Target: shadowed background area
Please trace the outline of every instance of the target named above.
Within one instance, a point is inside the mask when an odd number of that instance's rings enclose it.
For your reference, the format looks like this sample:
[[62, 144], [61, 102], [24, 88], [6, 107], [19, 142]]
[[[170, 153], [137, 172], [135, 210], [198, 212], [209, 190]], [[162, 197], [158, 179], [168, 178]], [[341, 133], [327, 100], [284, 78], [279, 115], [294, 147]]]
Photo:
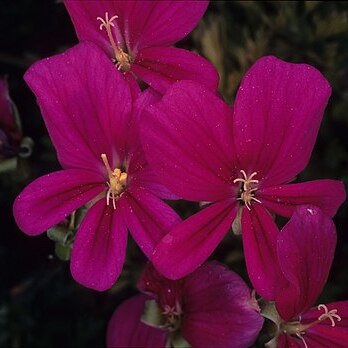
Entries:
[[[24, 135], [31, 137], [35, 143], [32, 156], [26, 159], [19, 159], [17, 170], [0, 174], [0, 210], [1, 214], [0, 257], [0, 347], [100, 347], [104, 345], [106, 324], [117, 305], [125, 299], [136, 293], [136, 281], [146, 261], [144, 257], [131, 240], [128, 246], [126, 264], [121, 277], [115, 286], [108, 292], [100, 293], [83, 288], [72, 280], [68, 262], [60, 260], [55, 253], [55, 244], [46, 234], [33, 238], [28, 237], [18, 230], [12, 216], [12, 204], [15, 197], [25, 185], [39, 176], [60, 168], [34, 97], [22, 78], [25, 71], [35, 61], [54, 54], [62, 52], [78, 42], [71, 22], [62, 2], [51, 1], [2, 0], [0, 15], [0, 77], [7, 76], [11, 95], [20, 113]], [[231, 104], [241, 78], [258, 57], [271, 54], [291, 62], [312, 64], [323, 73], [332, 85], [333, 91], [309, 166], [298, 179], [302, 181], [324, 178], [339, 179], [347, 183], [348, 177], [348, 2], [274, 2], [241, 2], [217, 1], [210, 4], [204, 19], [191, 36], [181, 42], [178, 46], [197, 51], [209, 58], [218, 70], [221, 78], [220, 92]], [[344, 203], [335, 219], [338, 232], [338, 243], [334, 264], [329, 281], [321, 298], [322, 302], [348, 299], [348, 275], [347, 271], [348, 237], [346, 232], [348, 223], [348, 204]], [[225, 263], [247, 280], [240, 239], [229, 233], [212, 257]], [[184, 218], [198, 210], [196, 205], [180, 201], [172, 204]], [[266, 338], [265, 332], [255, 346], [260, 347]]]

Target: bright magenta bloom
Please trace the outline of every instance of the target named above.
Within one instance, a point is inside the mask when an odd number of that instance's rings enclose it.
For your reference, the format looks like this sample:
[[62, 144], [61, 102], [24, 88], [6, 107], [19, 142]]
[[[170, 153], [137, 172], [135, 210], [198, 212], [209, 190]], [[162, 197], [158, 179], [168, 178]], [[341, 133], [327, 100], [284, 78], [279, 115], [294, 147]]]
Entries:
[[279, 272], [276, 281], [275, 306], [280, 316], [277, 320], [277, 333], [274, 341], [278, 341], [277, 347], [346, 347], [348, 340], [348, 301], [332, 303], [328, 305], [321, 304], [317, 307], [311, 308], [320, 294], [328, 276], [334, 255], [336, 243], [336, 234], [334, 225], [330, 217], [323, 213], [318, 208], [311, 206], [303, 206], [295, 211], [293, 216], [277, 237], [277, 253]]
[[208, 61], [196, 54], [183, 49], [169, 47], [189, 34], [201, 19], [208, 5], [208, 1], [88, 1], [79, 1], [67, 0], [65, 3], [73, 22], [78, 36], [81, 41], [90, 41], [99, 45], [115, 63], [119, 70], [123, 71], [130, 82], [140, 79], [156, 90], [162, 93], [173, 83], [179, 80], [194, 80], [203, 84], [215, 91], [218, 84], [218, 75], [215, 69]]
[[0, 80], [0, 159], [12, 157], [17, 155], [20, 149], [20, 142], [23, 137], [18, 125], [15, 115], [13, 103], [9, 95], [8, 81], [5, 78]]
[[[28, 235], [37, 235], [57, 224], [79, 207], [88, 204], [89, 209], [77, 232], [73, 247], [71, 263], [71, 272], [75, 279], [82, 284], [93, 289], [104, 290], [111, 287], [122, 270], [125, 255], [128, 229], [144, 253], [149, 256], [158, 241], [179, 219], [175, 212], [157, 197], [172, 197], [157, 181], [156, 175], [146, 163], [139, 139], [137, 126], [142, 108], [153, 100], [151, 93], [144, 92], [141, 96], [138, 89], [132, 91], [124, 77], [98, 47], [90, 43], [82, 43], [60, 55], [40, 61], [32, 66], [25, 75], [25, 79], [36, 95], [52, 141], [57, 151], [58, 158], [64, 169], [39, 178], [29, 185], [17, 198], [14, 205], [14, 213], [18, 226]], [[132, 100], [138, 95], [137, 100]]]
[[320, 180], [304, 183], [289, 184], [306, 166], [313, 148], [323, 113], [330, 94], [330, 85], [317, 70], [307, 65], [287, 63], [274, 57], [264, 57], [257, 61], [244, 78], [239, 89], [233, 109], [204, 87], [192, 82], [184, 81], [177, 83], [170, 88], [159, 103], [148, 108], [148, 114], [142, 126], [143, 145], [148, 159], [157, 172], [161, 181], [176, 194], [186, 200], [210, 202], [209, 206], [173, 229], [156, 247], [152, 260], [157, 269], [169, 278], [176, 279], [188, 274], [201, 264], [213, 251], [231, 226], [239, 211], [241, 215], [241, 227], [245, 254], [249, 275], [257, 291], [265, 298], [274, 298], [274, 282], [268, 281], [275, 278], [274, 266], [276, 259], [275, 247], [278, 230], [270, 213], [290, 217], [297, 205], [310, 204], [319, 206], [332, 217], [346, 197], [342, 182], [330, 180]]
[[[256, 339], [263, 325], [263, 319], [258, 312], [258, 306], [250, 290], [240, 277], [223, 266], [215, 262], [208, 262], [189, 276], [177, 281], [172, 281], [163, 277], [149, 264], [145, 270], [139, 282], [138, 287], [142, 292], [148, 295], [138, 295], [124, 302], [115, 312], [108, 325], [107, 338], [107, 347], [165, 347], [168, 339], [174, 339], [179, 332], [192, 347], [234, 347], [238, 348], [249, 347]], [[140, 321], [145, 306], [145, 302], [154, 299], [162, 319], [161, 329], [152, 327]]]

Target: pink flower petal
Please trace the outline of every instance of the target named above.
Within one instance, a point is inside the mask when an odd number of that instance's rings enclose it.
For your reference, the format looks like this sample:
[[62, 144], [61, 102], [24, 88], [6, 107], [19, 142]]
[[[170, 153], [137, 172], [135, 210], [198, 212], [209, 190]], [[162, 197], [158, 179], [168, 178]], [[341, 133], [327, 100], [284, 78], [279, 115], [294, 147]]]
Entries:
[[163, 276], [155, 269], [151, 263], [148, 263], [145, 268], [138, 282], [137, 286], [140, 291], [151, 296], [156, 299], [159, 304], [164, 308], [167, 306], [171, 307], [175, 307], [177, 303], [183, 304], [184, 286], [185, 279], [176, 280], [172, 280], [168, 279]]
[[280, 334], [278, 338], [277, 344], [277, 348], [304, 348], [304, 345], [302, 341], [298, 338], [293, 337], [286, 334]]
[[7, 80], [8, 79], [4, 78], [0, 80], [0, 130], [4, 130], [6, 134], [10, 134], [13, 139], [19, 140], [21, 136], [21, 133], [17, 126], [14, 114], [13, 105], [12, 101], [9, 94], [9, 89]]
[[146, 256], [150, 257], [152, 254], [156, 245], [172, 228], [178, 224], [181, 220], [174, 210], [146, 189], [139, 187], [134, 187], [127, 190], [119, 203], [122, 210], [125, 222], [132, 236]]
[[[341, 319], [340, 322], [334, 317], [335, 325], [333, 328], [330, 319], [326, 319], [306, 330], [306, 341], [310, 347], [315, 343], [318, 344], [318, 341], [324, 347], [332, 347], [345, 348], [348, 341], [348, 301], [340, 301], [342, 302], [337, 302], [326, 305], [328, 311], [336, 309]], [[308, 312], [301, 316], [301, 323], [306, 324], [316, 321], [324, 312], [316, 307], [308, 311]]]
[[263, 186], [269, 186], [284, 183], [294, 178], [306, 166], [312, 151], [324, 110], [331, 92], [330, 86], [323, 76], [314, 68], [308, 65], [287, 63], [274, 57], [263, 57], [256, 62], [246, 75], [237, 94], [234, 111], [234, 139], [241, 169], [258, 173], [258, 179], [263, 179]]
[[25, 75], [25, 80], [36, 95], [47, 127], [61, 163], [64, 167], [75, 167], [105, 171], [100, 155], [106, 153], [110, 163], [117, 167], [123, 161], [125, 141], [127, 137], [127, 129], [132, 105], [131, 94], [127, 82], [121, 73], [117, 71], [112, 63], [98, 47], [90, 43], [82, 43], [59, 55], [39, 61], [30, 68]]
[[141, 134], [145, 152], [151, 167], [155, 169], [159, 178], [165, 186], [182, 198], [195, 201], [213, 201], [237, 196], [236, 187], [230, 184], [233, 176], [233, 159], [231, 110], [227, 104], [205, 88], [192, 82], [182, 81], [172, 86], [159, 103], [154, 105], [148, 109], [149, 114], [143, 118]]
[[102, 182], [103, 178], [94, 172], [76, 169], [70, 169], [52, 173], [39, 178], [30, 184], [19, 194], [14, 203], [13, 211], [16, 222], [20, 229], [30, 235], [36, 235], [46, 231], [49, 228], [59, 223], [75, 210], [83, 205], [95, 197], [105, 189], [105, 186]]
[[198, 267], [210, 256], [222, 239], [230, 227], [236, 215], [237, 208], [235, 204], [228, 200], [215, 203], [184, 221], [167, 234], [158, 244], [153, 254], [152, 262], [159, 272], [171, 279], [178, 279], [188, 274], [193, 271]]
[[139, 131], [139, 126], [141, 121], [143, 117], [146, 117], [144, 110], [147, 107], [152, 105], [156, 103], [161, 99], [161, 95], [152, 89], [149, 88], [139, 94], [133, 105], [133, 115], [131, 119], [128, 123], [128, 129], [126, 143], [126, 149], [127, 157], [126, 161], [127, 165], [127, 171], [128, 175], [132, 181], [136, 181], [138, 182], [142, 175], [142, 171], [149, 169], [142, 146]]
[[259, 198], [266, 207], [277, 214], [288, 217], [291, 217], [294, 211], [298, 205], [308, 205], [308, 204], [317, 206], [330, 216], [334, 216], [340, 206], [344, 201], [346, 197], [345, 189], [342, 182], [334, 180], [318, 180], [309, 182], [294, 184], [290, 184], [263, 188], [257, 191], [257, 194]]
[[202, 17], [208, 5], [208, 1], [64, 1], [71, 17], [80, 40], [85, 41], [91, 41], [110, 51], [111, 49], [105, 30], [101, 31], [99, 29], [101, 22], [97, 20], [97, 17], [105, 18], [105, 13], [108, 12], [110, 18], [115, 15], [119, 16], [114, 22], [113, 32], [115, 36], [115, 41], [120, 43], [122, 48], [127, 50], [136, 55], [137, 50], [142, 48], [149, 47], [169, 46], [180, 40], [193, 30]]
[[149, 166], [147, 166], [134, 180], [134, 182], [135, 180], [137, 185], [145, 187], [148, 190], [154, 194], [158, 197], [163, 199], [174, 200], [180, 199], [180, 197], [171, 192], [167, 187], [161, 184], [155, 170]]
[[216, 262], [209, 262], [198, 269], [185, 279], [185, 299], [184, 315], [182, 325], [182, 333], [186, 340], [194, 347], [219, 347], [223, 348], [228, 347], [242, 348], [249, 347], [254, 343], [263, 325], [263, 319], [256, 309], [253, 304], [250, 290], [242, 279], [236, 274], [228, 270], [225, 266], [221, 265]]
[[154, 169], [150, 167], [147, 163], [140, 139], [139, 132], [139, 125], [143, 116], [147, 116], [143, 112], [144, 108], [156, 103], [161, 99], [161, 95], [151, 88], [148, 88], [138, 97], [134, 105], [133, 117], [129, 127], [126, 149], [127, 157], [127, 171], [129, 178], [128, 185], [131, 186], [143, 187], [151, 191], [157, 196], [161, 198], [174, 199], [178, 199], [178, 197], [168, 190], [165, 186], [160, 183], [158, 178]]
[[327, 279], [333, 258], [337, 239], [334, 225], [330, 217], [321, 212], [319, 208], [312, 206], [304, 206], [297, 209], [292, 217], [283, 229], [279, 235], [277, 243], [277, 250], [279, 263], [283, 276], [279, 278], [276, 291], [276, 308], [280, 315], [285, 321], [289, 321], [305, 311], [314, 303], [321, 292], [324, 285]]
[[191, 80], [200, 83], [213, 91], [218, 88], [219, 77], [217, 72], [211, 63], [202, 57], [195, 53], [182, 49], [170, 47], [152, 47], [140, 51], [132, 67], [132, 71], [150, 86], [163, 94], [174, 82], [182, 80]]
[[244, 253], [249, 277], [256, 291], [262, 296], [270, 300], [274, 299], [274, 293], [277, 280], [280, 271], [278, 265], [276, 250], [276, 243], [279, 231], [273, 219], [267, 211], [260, 204], [253, 204], [251, 212], [244, 207], [242, 213], [242, 232]]
[[118, 209], [113, 210], [112, 206], [106, 206], [106, 199], [101, 199], [89, 209], [78, 230], [74, 241], [71, 260], [71, 271], [72, 275], [77, 282], [89, 288], [101, 291], [107, 290], [112, 287], [122, 270], [125, 257], [127, 240], [127, 229], [122, 214], [119, 213]]
[[108, 324], [107, 331], [106, 344], [108, 348], [114, 348], [118, 347], [122, 348], [129, 347], [158, 348], [156, 347], [164, 348], [168, 337], [168, 335], [166, 331], [151, 327], [141, 322], [140, 320], [144, 310], [145, 302], [150, 299], [147, 295], [139, 294], [123, 302], [116, 310], [113, 314]]

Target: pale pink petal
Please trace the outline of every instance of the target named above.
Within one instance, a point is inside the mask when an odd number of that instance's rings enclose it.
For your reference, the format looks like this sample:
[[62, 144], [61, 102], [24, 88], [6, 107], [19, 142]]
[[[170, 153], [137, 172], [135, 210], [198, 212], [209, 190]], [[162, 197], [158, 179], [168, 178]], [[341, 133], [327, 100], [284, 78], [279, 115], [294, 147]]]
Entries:
[[157, 270], [170, 279], [178, 279], [188, 274], [193, 271], [203, 263], [211, 254], [215, 249], [229, 229], [236, 215], [237, 209], [236, 204], [228, 200], [215, 203], [184, 221], [167, 234], [158, 244], [155, 250], [151, 260]]
[[127, 189], [119, 203], [125, 222], [132, 236], [146, 256], [150, 257], [152, 254], [157, 243], [175, 226], [182, 220], [180, 218], [175, 211], [149, 191], [140, 187], [135, 187]]
[[241, 221], [242, 225], [243, 248], [249, 277], [256, 291], [265, 298], [270, 300], [274, 299], [275, 286], [280, 272], [277, 259], [276, 247], [276, 243], [279, 231], [273, 219], [267, 211], [260, 204], [253, 204], [250, 212], [246, 207], [243, 208]]
[[19, 194], [14, 203], [13, 210], [14, 216], [17, 224], [21, 230], [30, 235], [36, 235], [46, 231], [49, 228], [59, 223], [75, 210], [94, 198], [105, 189], [102, 177], [94, 172], [76, 169], [64, 170], [52, 173], [39, 178], [30, 184]]
[[51, 138], [58, 154], [58, 158], [61, 164], [66, 167], [75, 167], [105, 171], [101, 157], [102, 153], [106, 153], [110, 163], [115, 167], [120, 165], [123, 161], [128, 123], [131, 113], [132, 101], [129, 87], [124, 77], [98, 47], [90, 43], [82, 43], [59, 55], [39, 61], [32, 66], [25, 74], [25, 79], [36, 96]]
[[116, 310], [113, 314], [108, 324], [106, 338], [106, 344], [108, 348], [142, 347], [145, 348], [164, 348], [169, 334], [166, 331], [151, 327], [145, 324], [140, 320], [144, 310], [145, 302], [150, 299], [147, 295], [139, 294], [123, 302]]
[[211, 63], [202, 57], [195, 53], [182, 49], [170, 47], [152, 47], [140, 51], [132, 67], [133, 72], [150, 86], [159, 92], [163, 93], [175, 82], [182, 80], [191, 80], [200, 83], [213, 91], [217, 90], [219, 79], [218, 73]]
[[288, 63], [274, 57], [263, 57], [256, 62], [246, 75], [237, 94], [234, 109], [234, 137], [240, 168], [248, 172], [258, 172], [258, 180], [263, 179], [262, 185], [269, 186], [287, 182], [295, 177], [306, 166], [312, 151], [324, 110], [331, 92], [330, 86], [321, 73], [309, 65]]
[[252, 298], [250, 290], [242, 279], [236, 274], [230, 271], [224, 266], [216, 262], [208, 262], [198, 269], [185, 279], [184, 296], [185, 305], [182, 326], [182, 333], [186, 340], [194, 347], [219, 347], [224, 348], [228, 347], [241, 348], [250, 347], [255, 341], [262, 327], [264, 320], [258, 312]]
[[257, 191], [258, 197], [266, 207], [277, 214], [288, 217], [291, 217], [297, 206], [302, 205], [313, 205], [317, 206], [326, 213], [331, 216], [334, 216], [341, 204], [345, 201], [346, 197], [345, 189], [342, 182], [334, 180], [317, 180], [308, 182], [295, 184], [290, 184], [263, 188]]
[[[341, 319], [333, 318], [335, 323], [335, 327], [332, 327], [332, 322], [328, 318], [306, 330], [306, 342], [310, 344], [314, 347], [314, 343], [318, 344], [318, 341], [324, 347], [330, 347], [345, 348], [348, 341], [348, 301], [340, 301], [342, 302], [337, 302], [326, 305], [328, 311], [337, 310], [337, 314]], [[316, 321], [324, 312], [323, 308], [319, 310], [316, 306], [301, 316], [301, 323], [308, 324]]]
[[101, 291], [107, 290], [112, 287], [122, 270], [125, 257], [127, 240], [127, 231], [125, 222], [121, 213], [119, 213], [118, 209], [114, 210], [112, 206], [106, 206], [106, 199], [101, 199], [89, 209], [78, 230], [74, 241], [70, 266], [72, 275], [77, 282], [89, 288]]
[[208, 1], [154, 1], [64, 1], [69, 12], [80, 40], [85, 40], [94, 42], [110, 52], [112, 51], [105, 30], [99, 31], [100, 22], [97, 17], [105, 18], [106, 11], [110, 17], [117, 15], [117, 19], [113, 21], [114, 27], [112, 28], [115, 41], [119, 43], [123, 49], [127, 49], [131, 54], [136, 55], [137, 50], [142, 48], [156, 46], [170, 46], [190, 33], [202, 17], [208, 5]]
[[287, 321], [306, 311], [314, 303], [321, 292], [324, 285], [327, 279], [333, 258], [337, 239], [334, 225], [330, 217], [321, 212], [319, 208], [312, 206], [304, 206], [297, 209], [290, 220], [282, 230], [278, 237], [277, 246], [277, 250], [279, 263], [283, 276], [278, 279], [276, 293], [276, 308], [282, 318]]
[[196, 201], [213, 201], [237, 196], [237, 188], [232, 183], [234, 168], [233, 163], [234, 153], [232, 143], [232, 123], [231, 110], [229, 106], [207, 89], [193, 82], [183, 81], [173, 85], [164, 96], [161, 101], [148, 109], [148, 115], [144, 116], [141, 126], [142, 132], [141, 134], [145, 152], [150, 165], [155, 169], [160, 181], [173, 192], [184, 199]]

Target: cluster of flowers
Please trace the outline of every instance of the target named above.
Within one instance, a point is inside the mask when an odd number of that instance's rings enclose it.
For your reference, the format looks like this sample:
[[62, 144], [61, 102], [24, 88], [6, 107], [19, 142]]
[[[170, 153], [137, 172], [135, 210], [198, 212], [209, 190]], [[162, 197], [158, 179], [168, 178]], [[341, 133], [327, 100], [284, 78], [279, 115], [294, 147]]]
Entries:
[[[14, 215], [18, 225], [27, 235], [37, 235], [58, 224], [80, 207], [86, 205], [88, 210], [77, 231], [74, 241], [71, 260], [71, 272], [76, 281], [87, 287], [101, 291], [109, 289], [121, 273], [124, 261], [128, 231], [151, 262], [145, 269], [137, 286], [142, 293], [126, 301], [117, 309], [108, 325], [107, 342], [108, 347], [138, 346], [248, 347], [257, 339], [266, 318], [274, 322], [274, 331], [268, 347], [346, 347], [348, 340], [348, 301], [313, 307], [328, 277], [336, 244], [336, 231], [331, 219], [345, 199], [343, 183], [332, 180], [320, 180], [304, 183], [289, 183], [307, 166], [330, 93], [330, 85], [316, 69], [307, 65], [287, 63], [274, 57], [260, 58], [244, 77], [232, 108], [217, 95], [218, 76], [211, 64], [197, 54], [170, 46], [191, 32], [209, 5], [206, 1], [66, 1], [66, 6], [75, 26], [80, 43], [66, 52], [34, 64], [25, 75], [25, 79], [36, 96], [63, 170], [41, 177], [25, 188], [14, 203]], [[214, 262], [205, 262], [231, 227], [236, 234], [241, 234], [248, 273], [255, 291], [251, 291], [241, 278], [224, 266]], [[162, 199], [181, 199], [203, 203], [204, 209], [184, 221]], [[291, 219], [280, 232], [273, 215], [280, 215]]]

